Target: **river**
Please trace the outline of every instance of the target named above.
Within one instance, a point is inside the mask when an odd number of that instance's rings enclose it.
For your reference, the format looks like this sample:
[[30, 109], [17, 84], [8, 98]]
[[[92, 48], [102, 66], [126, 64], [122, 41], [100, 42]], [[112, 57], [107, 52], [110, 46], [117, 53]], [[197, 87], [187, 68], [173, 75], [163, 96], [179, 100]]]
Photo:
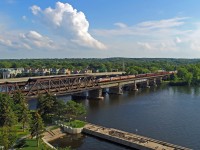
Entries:
[[[126, 92], [122, 95], [110, 95], [106, 94], [105, 99], [101, 101], [93, 100], [85, 100], [79, 101], [87, 107], [88, 111], [87, 117], [86, 119], [87, 121], [95, 124], [118, 129], [142, 135], [156, 139], [183, 146], [196, 150], [200, 149], [200, 87], [171, 87], [164, 85], [163, 86], [153, 87], [149, 89], [142, 89], [137, 92]], [[96, 150], [108, 150], [113, 149], [117, 150], [130, 149], [125, 147], [118, 145], [96, 138], [90, 136], [82, 135], [75, 136], [66, 136], [51, 143], [55, 146], [63, 147], [67, 146], [71, 146], [73, 148], [81, 150], [95, 149]], [[34, 100], [29, 101], [31, 107], [33, 108], [35, 104]], [[64, 100], [68, 100], [71, 98], [66, 96], [67, 97], [59, 97]]]

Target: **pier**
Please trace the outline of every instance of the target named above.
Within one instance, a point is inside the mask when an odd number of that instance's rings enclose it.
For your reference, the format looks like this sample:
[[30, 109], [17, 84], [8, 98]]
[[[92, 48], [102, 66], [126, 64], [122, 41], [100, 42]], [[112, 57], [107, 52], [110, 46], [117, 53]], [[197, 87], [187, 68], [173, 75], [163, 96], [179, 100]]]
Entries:
[[113, 142], [119, 144], [130, 147], [135, 149], [144, 150], [191, 150], [191, 149], [176, 145], [161, 141], [146, 137], [131, 133], [111, 128], [107, 128], [105, 127], [99, 126], [92, 124], [88, 123], [90, 124], [85, 125], [84, 130], [83, 128], [83, 133], [87, 134], [100, 138]]

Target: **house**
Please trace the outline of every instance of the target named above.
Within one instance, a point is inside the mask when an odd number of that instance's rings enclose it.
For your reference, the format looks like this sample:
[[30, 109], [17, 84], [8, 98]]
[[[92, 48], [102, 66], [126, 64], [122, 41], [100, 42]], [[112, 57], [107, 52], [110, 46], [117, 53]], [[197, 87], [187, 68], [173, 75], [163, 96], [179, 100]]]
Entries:
[[59, 69], [55, 68], [51, 68], [50, 70], [50, 74], [51, 74], [55, 75], [59, 73]]
[[17, 74], [22, 74], [22, 73], [24, 69], [22, 68], [1, 68], [0, 71], [0, 73], [3, 79], [9, 78], [13, 78], [17, 76]]
[[83, 69], [85, 70], [81, 70], [81, 73], [92, 73], [94, 71], [87, 69]]
[[40, 76], [44, 76], [45, 75], [50, 74], [50, 69], [43, 68], [39, 69], [39, 70], [37, 74]]
[[59, 74], [62, 74], [67, 75], [65, 74], [70, 75], [71, 73], [72, 72], [68, 69], [63, 68], [59, 70]]

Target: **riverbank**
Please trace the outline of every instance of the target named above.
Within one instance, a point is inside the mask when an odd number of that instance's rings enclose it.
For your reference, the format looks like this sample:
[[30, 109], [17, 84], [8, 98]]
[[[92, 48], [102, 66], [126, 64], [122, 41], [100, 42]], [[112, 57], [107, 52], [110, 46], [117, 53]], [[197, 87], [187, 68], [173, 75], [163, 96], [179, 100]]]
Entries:
[[43, 138], [42, 139], [48, 142], [52, 141], [56, 139], [66, 135], [67, 134], [63, 132], [61, 128], [56, 128], [58, 129], [50, 130], [49, 130], [42, 134]]
[[189, 84], [187, 82], [183, 81], [170, 81], [168, 84], [168, 85], [173, 86], [187, 86]]

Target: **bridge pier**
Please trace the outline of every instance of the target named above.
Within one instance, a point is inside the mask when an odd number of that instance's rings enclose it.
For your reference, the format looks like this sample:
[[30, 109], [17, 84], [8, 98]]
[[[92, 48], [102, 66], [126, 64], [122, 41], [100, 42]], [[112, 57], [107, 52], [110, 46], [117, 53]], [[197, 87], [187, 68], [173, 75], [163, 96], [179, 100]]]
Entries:
[[86, 92], [82, 92], [80, 93], [76, 93], [72, 95], [71, 96], [72, 100], [76, 100], [85, 99], [87, 98]]
[[109, 88], [109, 94], [115, 94], [122, 95], [123, 93], [123, 91], [122, 86], [116, 86], [118, 87], [113, 87]]
[[156, 88], [157, 84], [156, 79], [155, 77], [153, 80], [153, 86], [155, 86]]
[[137, 85], [136, 82], [133, 84], [128, 85], [128, 89], [126, 90], [131, 91], [138, 91]]
[[146, 88], [150, 88], [149, 81], [148, 79], [146, 82]]
[[97, 90], [91, 90], [87, 93], [89, 93], [88, 98], [89, 99], [102, 100], [105, 98], [102, 96], [102, 91], [104, 90], [100, 89], [95, 89]]
[[164, 78], [160, 77], [158, 81], [160, 82], [158, 83], [162, 83], [163, 80], [162, 79]]
[[104, 94], [108, 93], [107, 88], [103, 88], [102, 91], [103, 95]]

